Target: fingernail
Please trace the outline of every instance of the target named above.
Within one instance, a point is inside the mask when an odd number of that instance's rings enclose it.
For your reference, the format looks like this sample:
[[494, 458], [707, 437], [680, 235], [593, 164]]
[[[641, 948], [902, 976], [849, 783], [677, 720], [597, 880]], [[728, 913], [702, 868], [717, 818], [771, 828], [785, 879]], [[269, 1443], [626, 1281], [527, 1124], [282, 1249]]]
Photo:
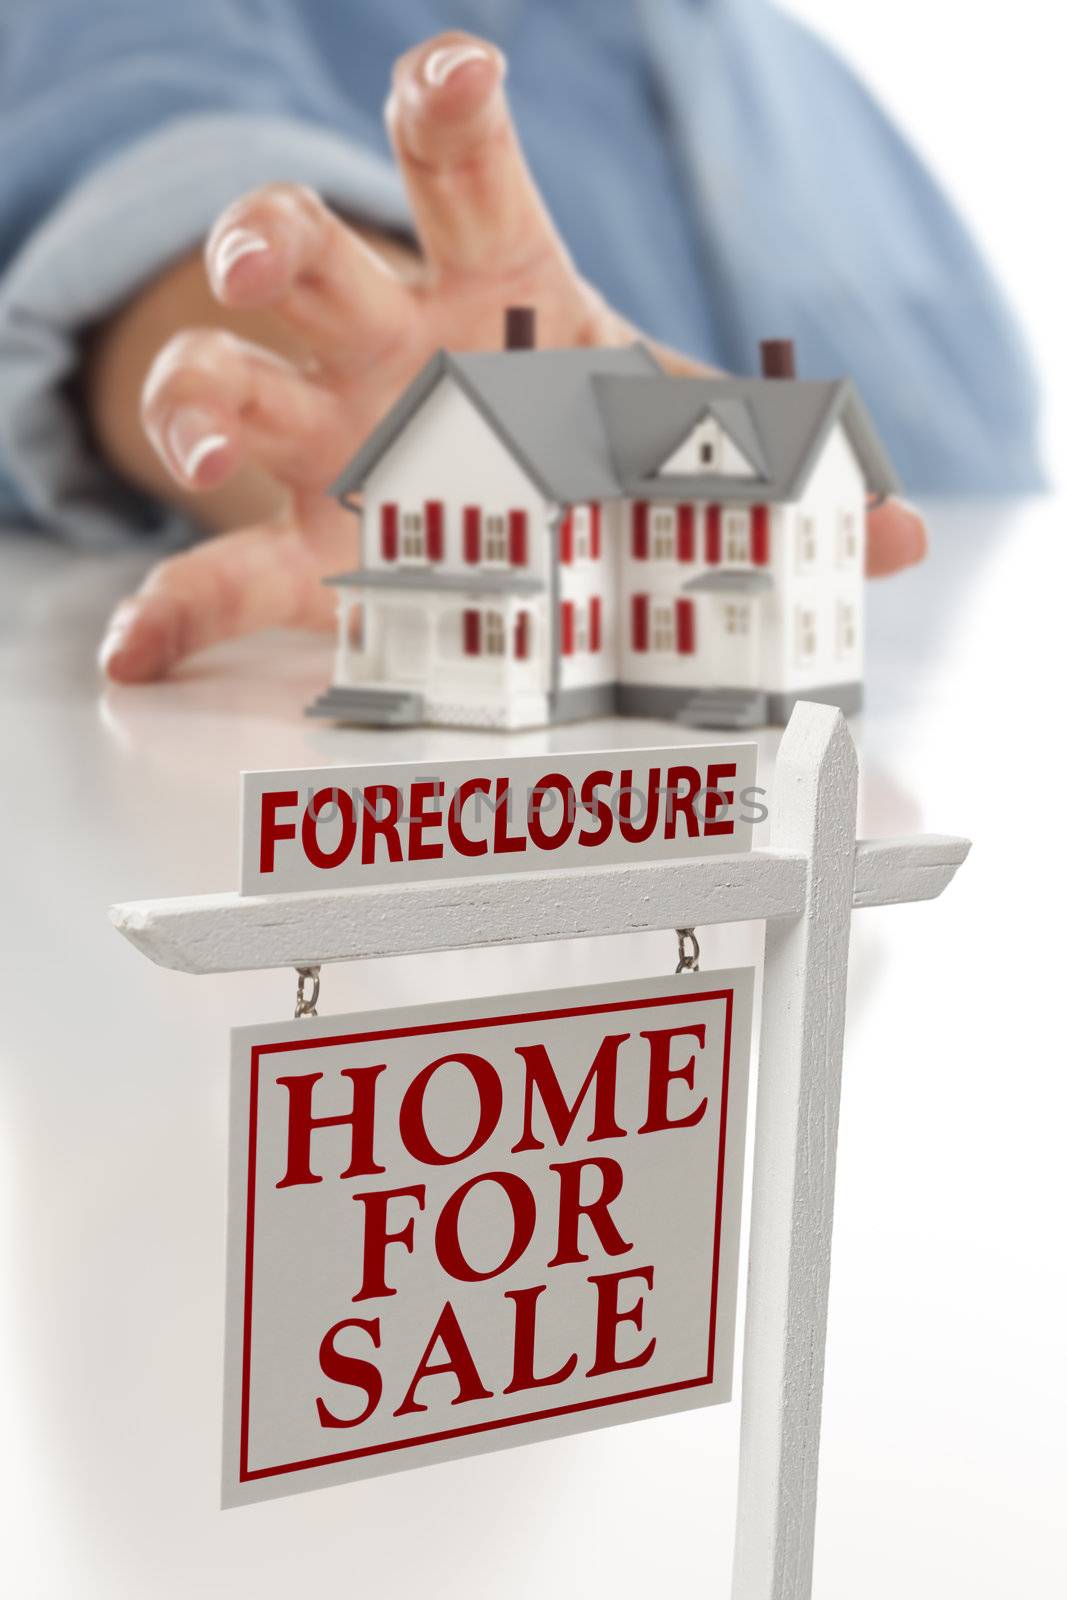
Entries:
[[97, 663], [100, 671], [109, 676], [114, 665], [124, 650], [130, 630], [131, 616], [115, 614], [97, 651]]
[[165, 440], [168, 451], [184, 477], [194, 482], [198, 472], [209, 458], [227, 447], [230, 441], [225, 433], [219, 431], [214, 417], [196, 407], [184, 407], [175, 412], [165, 429]]
[[434, 88], [442, 86], [459, 67], [472, 60], [491, 60], [489, 51], [477, 44], [469, 43], [441, 47], [433, 51], [426, 59], [423, 66], [423, 75], [427, 83]]
[[268, 251], [270, 247], [268, 240], [260, 234], [248, 229], [238, 227], [226, 231], [218, 241], [212, 253], [212, 275], [218, 283], [223, 283], [238, 261], [249, 255]]

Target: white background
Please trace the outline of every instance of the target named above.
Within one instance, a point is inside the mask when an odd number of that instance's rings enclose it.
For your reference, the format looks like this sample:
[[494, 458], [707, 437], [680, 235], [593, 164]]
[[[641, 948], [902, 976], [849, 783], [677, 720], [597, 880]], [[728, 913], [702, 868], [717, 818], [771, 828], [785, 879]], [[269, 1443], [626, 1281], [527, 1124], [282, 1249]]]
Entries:
[[[142, 560], [80, 560], [36, 542], [7, 548], [0, 598], [0, 747], [6, 754], [0, 934], [2, 1409], [0, 1582], [19, 1600], [278, 1600], [361, 1591], [395, 1600], [646, 1600], [649, 1593], [727, 1599], [736, 1473], [737, 1406], [721, 1406], [230, 1511], [218, 1510], [224, 1275], [228, 1028], [290, 1014], [296, 979], [284, 972], [193, 978], [154, 968], [108, 926], [113, 899], [222, 890], [233, 885], [240, 768], [399, 758], [545, 750], [665, 742], [668, 725], [618, 721], [522, 735], [339, 731], [302, 721], [300, 711], [329, 678], [331, 643], [265, 638], [207, 654], [169, 685], [103, 694], [86, 667], [106, 615]], [[933, 551], [925, 566], [869, 589], [868, 710], [852, 724], [860, 748], [863, 832], [887, 835], [939, 829], [972, 835], [975, 850], [941, 901], [856, 913], [853, 934], [815, 1567], [818, 1600], [1060, 1600], [1067, 1591], [1064, 1213], [1067, 1098], [1063, 1037], [1063, 685], [1047, 659], [1063, 634], [1064, 504], [931, 509]], [[324, 1012], [648, 975], [674, 966], [675, 938], [660, 934], [346, 964], [324, 973]], [[759, 928], [703, 930], [706, 966], [746, 964], [760, 955]], [[766, 775], [778, 736], [757, 736]]]
[[[219, 890], [233, 885], [238, 768], [371, 758], [365, 736], [307, 728], [297, 712], [329, 679], [329, 646], [258, 643], [206, 657], [175, 684], [100, 697], [87, 665], [110, 606], [136, 576], [137, 563], [79, 562], [38, 544], [6, 557], [0, 604], [0, 731], [9, 839], [0, 888], [2, 1398], [0, 1581], [20, 1600], [171, 1600], [377, 1593], [391, 1600], [586, 1600], [728, 1595], [736, 1448], [735, 1406], [647, 1422], [227, 1513], [217, 1511], [228, 1026], [287, 1014], [294, 984], [281, 973], [192, 980], [152, 968], [108, 929], [103, 907], [114, 898]], [[866, 832], [966, 831], [975, 852], [941, 902], [858, 913], [854, 921], [815, 1572], [817, 1600], [1061, 1600], [1067, 1588], [1065, 1188], [1063, 675], [1065, 503], [931, 509], [934, 547], [926, 566], [870, 591], [869, 710], [857, 721]], [[1061, 211], [1067, 126], [1062, 7], [1053, 0], [795, 0], [861, 67], [959, 199], [1040, 347], [1062, 440], [1067, 349]], [[666, 935], [364, 964], [327, 972], [323, 1007], [336, 1010], [489, 991], [658, 972], [674, 955]], [[722, 929], [704, 937], [709, 965], [753, 956], [753, 931]], [[624, 741], [626, 729], [597, 727], [553, 733], [557, 748]], [[654, 742], [662, 728], [633, 723], [631, 743]], [[443, 734], [432, 753], [464, 754]], [[544, 748], [543, 734], [509, 748]]]

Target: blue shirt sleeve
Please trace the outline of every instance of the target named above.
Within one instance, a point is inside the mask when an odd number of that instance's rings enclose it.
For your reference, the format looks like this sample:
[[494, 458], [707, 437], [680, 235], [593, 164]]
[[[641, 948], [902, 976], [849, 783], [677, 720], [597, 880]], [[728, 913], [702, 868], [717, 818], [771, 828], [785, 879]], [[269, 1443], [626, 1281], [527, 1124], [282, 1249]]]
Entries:
[[118, 305], [165, 263], [196, 246], [221, 208], [250, 188], [271, 181], [309, 182], [340, 208], [389, 226], [406, 226], [407, 210], [396, 174], [388, 161], [378, 108], [347, 103], [300, 27], [298, 8], [269, 0], [182, 0], [174, 6], [131, 0], [31, 0], [9, 3], [0, 21], [0, 519], [46, 527], [88, 546], [105, 547], [138, 532], [176, 542], [191, 532], [183, 520], [119, 482], [94, 452], [72, 392], [84, 330]]

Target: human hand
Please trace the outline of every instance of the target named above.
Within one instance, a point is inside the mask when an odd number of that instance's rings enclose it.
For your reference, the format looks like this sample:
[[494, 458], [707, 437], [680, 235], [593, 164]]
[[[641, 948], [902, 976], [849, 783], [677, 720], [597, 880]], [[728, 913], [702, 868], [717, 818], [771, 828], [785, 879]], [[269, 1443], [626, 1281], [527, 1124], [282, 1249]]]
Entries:
[[[334, 603], [321, 578], [356, 565], [358, 524], [325, 493], [354, 451], [436, 348], [498, 349], [505, 304], [534, 304], [543, 345], [626, 345], [641, 336], [579, 276], [560, 241], [526, 166], [503, 94], [504, 60], [496, 48], [468, 35], [449, 32], [400, 58], [384, 113], [423, 251], [410, 270], [386, 258], [305, 188], [272, 185], [237, 202], [215, 223], [204, 254], [215, 300], [233, 312], [269, 312], [285, 332], [286, 356], [217, 327], [189, 329], [168, 340], [145, 381], [141, 411], [146, 433], [180, 490], [214, 491], [252, 462], [281, 488], [281, 509], [163, 561], [115, 612], [99, 655], [110, 678], [130, 682], [162, 677], [182, 658], [215, 642], [268, 627], [330, 627]], [[926, 545], [922, 520], [900, 503], [888, 502], [868, 516], [868, 571], [881, 575], [920, 559]], [[700, 375], [707, 368], [652, 344], [666, 371]]]

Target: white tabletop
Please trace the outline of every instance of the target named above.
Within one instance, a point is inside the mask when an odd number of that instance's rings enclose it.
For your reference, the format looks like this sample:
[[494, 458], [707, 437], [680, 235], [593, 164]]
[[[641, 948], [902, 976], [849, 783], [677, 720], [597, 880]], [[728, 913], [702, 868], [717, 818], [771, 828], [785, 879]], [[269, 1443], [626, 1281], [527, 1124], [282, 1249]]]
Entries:
[[[19, 1598], [382, 1595], [394, 1600], [728, 1594], [737, 1440], [736, 1403], [222, 1513], [218, 1510], [228, 1027], [290, 1014], [294, 978], [283, 971], [196, 979], [153, 968], [110, 928], [105, 909], [114, 900], [236, 888], [237, 775], [241, 768], [692, 741], [690, 729], [619, 720], [526, 734], [337, 730], [300, 717], [329, 675], [329, 643], [273, 635], [209, 653], [167, 685], [102, 693], [91, 660], [107, 608], [141, 570], [141, 558], [89, 559], [13, 538], [0, 551], [0, 731], [3, 741], [0, 951], [6, 1223], [3, 1233], [4, 1567]], [[853, 725], [862, 760], [861, 834], [953, 831], [974, 837], [972, 856], [940, 902], [856, 913], [854, 918], [815, 1576], [819, 1600], [1056, 1598], [1065, 1592], [1064, 1065], [1054, 907], [1064, 899], [1061, 862], [1040, 852], [1059, 824], [1065, 604], [1063, 506], [1040, 503], [935, 507], [933, 556], [923, 568], [870, 589], [868, 709]], [[675, 940], [664, 934], [407, 958], [326, 969], [321, 1006], [327, 1011], [667, 971]], [[707, 930], [704, 967], [759, 958], [758, 928]], [[758, 735], [765, 775], [778, 736]]]

